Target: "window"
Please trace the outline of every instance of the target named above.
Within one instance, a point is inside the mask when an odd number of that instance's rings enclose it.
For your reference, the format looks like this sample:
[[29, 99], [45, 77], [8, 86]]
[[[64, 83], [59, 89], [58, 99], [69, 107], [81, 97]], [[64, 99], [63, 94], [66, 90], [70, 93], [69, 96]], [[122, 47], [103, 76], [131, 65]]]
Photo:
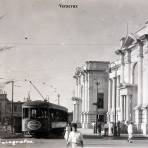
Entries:
[[39, 113], [38, 118], [48, 118], [48, 110], [45, 108], [40, 108], [40, 112]]
[[104, 119], [104, 115], [99, 115], [98, 118], [98, 122], [104, 122], [105, 120]]
[[63, 111], [55, 109], [50, 109], [50, 112], [51, 120], [55, 122], [62, 121], [67, 121], [67, 113]]
[[31, 112], [31, 118], [36, 118], [37, 116], [37, 109], [33, 109], [32, 107]]
[[34, 118], [48, 118], [48, 112], [47, 108], [31, 108], [31, 117]]
[[23, 118], [28, 118], [29, 116], [29, 109], [27, 108], [23, 108]]
[[104, 93], [98, 93], [97, 100], [97, 105], [98, 109], [103, 109], [104, 107]]

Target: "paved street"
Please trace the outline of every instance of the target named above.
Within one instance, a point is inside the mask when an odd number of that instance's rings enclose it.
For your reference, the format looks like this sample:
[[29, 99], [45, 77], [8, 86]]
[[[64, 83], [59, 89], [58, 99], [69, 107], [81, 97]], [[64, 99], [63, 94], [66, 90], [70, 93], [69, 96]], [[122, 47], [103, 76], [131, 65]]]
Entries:
[[[3, 138], [1, 145], [0, 143], [0, 148], [9, 148], [13, 147], [18, 148], [52, 148], [65, 148], [65, 140], [63, 139], [39, 139], [29, 138], [27, 139], [15, 139], [15, 140], [10, 139], [4, 140]], [[120, 147], [125, 148], [123, 147], [130, 148], [136, 147], [139, 148], [146, 148], [148, 144], [148, 140], [146, 139], [137, 139], [131, 144], [129, 144], [125, 138], [118, 140], [120, 139], [113, 139], [105, 137], [105, 138], [104, 137], [96, 139], [92, 138], [84, 138], [84, 147], [93, 148], [99, 147], [103, 148], [107, 147], [113, 147], [118, 148]], [[13, 140], [14, 141], [16, 142], [14, 144]]]

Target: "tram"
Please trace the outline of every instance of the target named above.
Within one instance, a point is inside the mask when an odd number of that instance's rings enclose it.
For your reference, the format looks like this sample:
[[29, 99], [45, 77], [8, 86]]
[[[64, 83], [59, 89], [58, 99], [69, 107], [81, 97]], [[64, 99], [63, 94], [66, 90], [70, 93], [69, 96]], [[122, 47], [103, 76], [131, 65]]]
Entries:
[[63, 134], [64, 130], [65, 127], [68, 121], [68, 109], [62, 106], [50, 103], [45, 100], [44, 101], [38, 100], [36, 101], [29, 101], [23, 104], [22, 107], [22, 133], [23, 131], [24, 135], [28, 135], [28, 134], [32, 136], [36, 135], [37, 136], [45, 136], [55, 134], [55, 133], [59, 135], [59, 134]]

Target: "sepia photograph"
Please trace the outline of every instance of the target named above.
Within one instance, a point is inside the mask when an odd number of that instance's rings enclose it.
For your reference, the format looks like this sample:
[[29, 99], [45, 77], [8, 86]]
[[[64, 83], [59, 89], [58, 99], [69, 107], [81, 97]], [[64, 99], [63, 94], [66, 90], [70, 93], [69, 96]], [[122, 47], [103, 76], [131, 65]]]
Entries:
[[0, 0], [0, 148], [88, 148], [146, 148], [148, 144], [148, 1], [144, 0]]

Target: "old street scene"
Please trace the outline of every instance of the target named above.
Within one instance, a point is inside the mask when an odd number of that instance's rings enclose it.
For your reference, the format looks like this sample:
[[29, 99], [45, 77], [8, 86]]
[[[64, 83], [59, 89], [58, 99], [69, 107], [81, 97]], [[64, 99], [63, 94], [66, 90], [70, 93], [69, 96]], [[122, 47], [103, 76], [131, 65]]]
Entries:
[[60, 1], [48, 0], [12, 0], [0, 0], [0, 148], [8, 148], [13, 147], [20, 148], [75, 148], [79, 147], [92, 148], [98, 147], [103, 148], [113, 147], [112, 148], [125, 147], [129, 148], [136, 147], [146, 148], [148, 144], [148, 42], [148, 20], [147, 16], [148, 12], [148, 2], [144, 0], [114, 0], [110, 1], [104, 0], [83, 1], [73, 0], [58, 0]]

